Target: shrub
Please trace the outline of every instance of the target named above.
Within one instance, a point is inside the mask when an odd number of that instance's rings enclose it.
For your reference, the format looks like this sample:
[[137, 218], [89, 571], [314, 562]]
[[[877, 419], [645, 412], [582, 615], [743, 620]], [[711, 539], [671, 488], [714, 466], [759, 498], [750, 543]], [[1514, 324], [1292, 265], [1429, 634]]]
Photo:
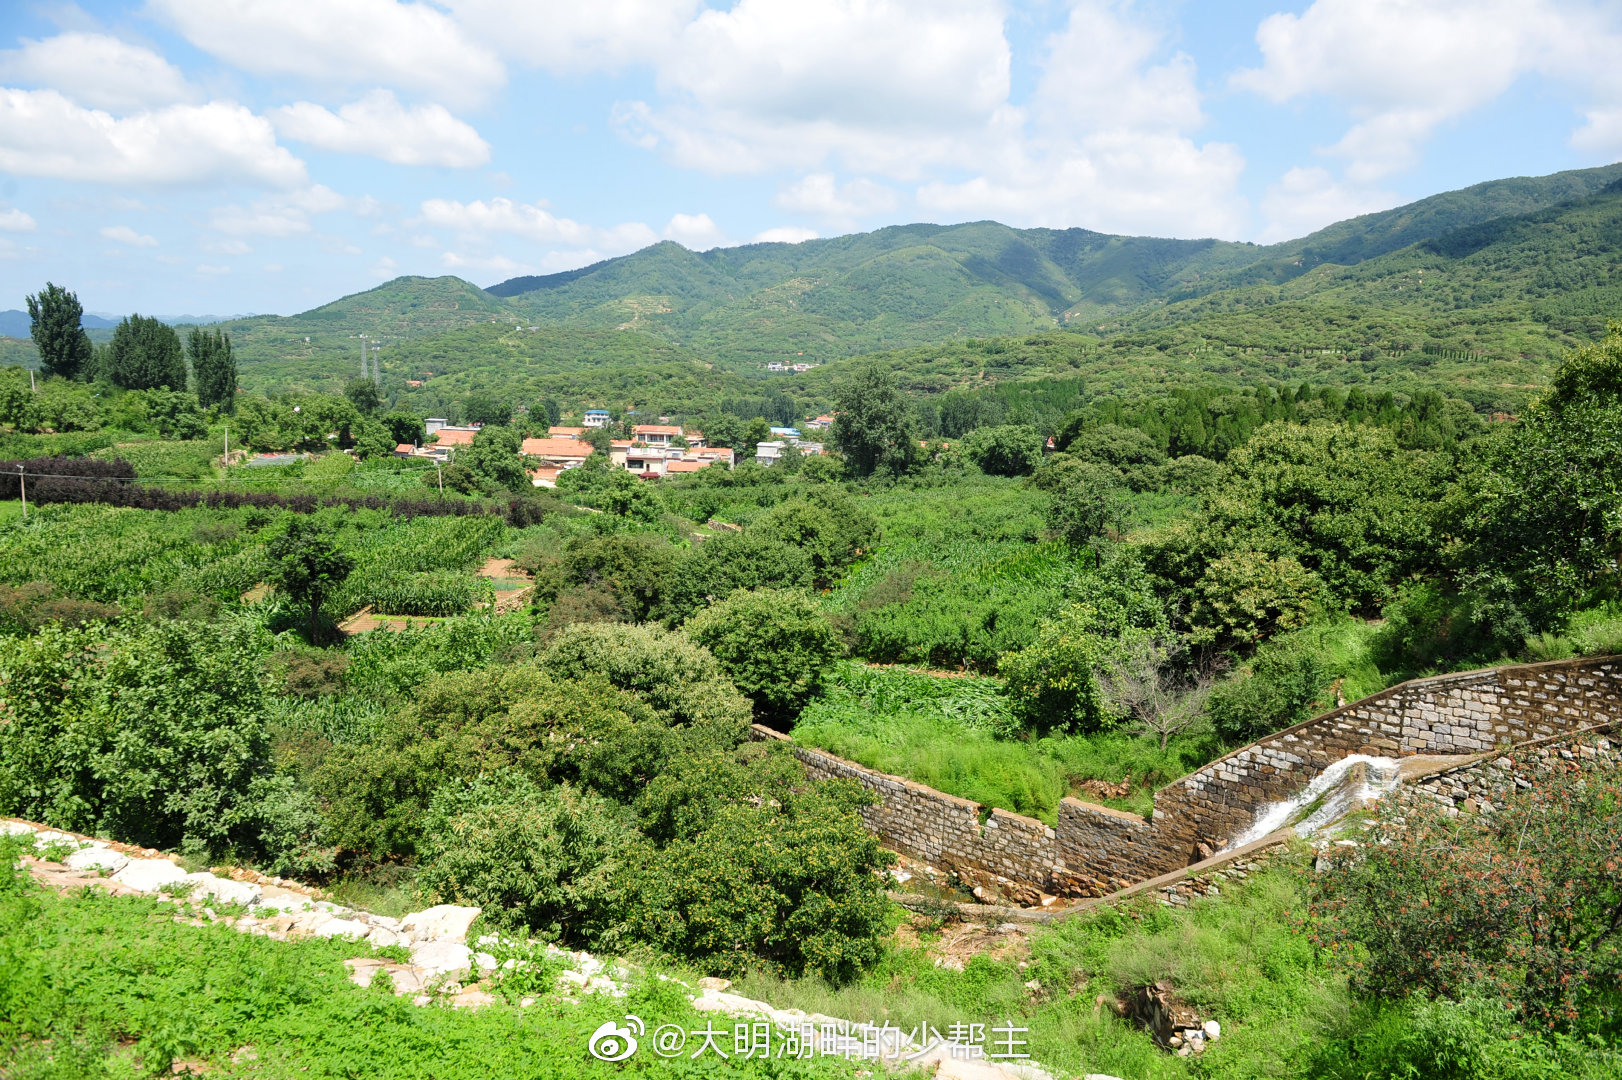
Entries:
[[1205, 705], [1216, 734], [1230, 745], [1244, 744], [1309, 718], [1317, 711], [1320, 697], [1330, 682], [1330, 675], [1313, 643], [1302, 635], [1287, 635], [1259, 648], [1248, 669], [1213, 687]]
[[1319, 607], [1323, 590], [1321, 581], [1291, 556], [1272, 557], [1257, 551], [1239, 551], [1212, 561], [1194, 587], [1195, 603], [1189, 617], [1195, 643], [1219, 642], [1246, 645], [1255, 643], [1278, 632], [1304, 626]]
[[1050, 496], [1045, 518], [1052, 535], [1074, 546], [1087, 544], [1121, 525], [1126, 516], [1120, 472], [1111, 466], [1060, 455], [1037, 471], [1031, 480], [1034, 486]]
[[780, 504], [765, 513], [750, 526], [750, 530], [769, 540], [800, 548], [810, 561], [815, 582], [825, 587], [845, 568], [878, 543], [880, 534], [876, 521], [841, 489], [826, 484], [809, 487], [804, 495]]
[[741, 533], [723, 532], [704, 541], [680, 559], [670, 577], [664, 613], [668, 622], [678, 623], [710, 603], [724, 598], [737, 590], [761, 588], [792, 589], [810, 587], [813, 579], [813, 565], [810, 556], [801, 548], [788, 545], [752, 528]]
[[868, 792], [845, 780], [807, 785], [788, 755], [763, 747], [741, 761], [713, 758], [683, 760], [681, 771], [663, 777], [648, 801], [689, 810], [668, 819], [679, 823], [669, 841], [627, 884], [635, 900], [629, 926], [637, 936], [713, 972], [734, 974], [758, 965], [793, 976], [813, 972], [833, 981], [846, 981], [879, 959], [888, 903], [881, 872], [893, 859], [863, 826], [857, 807], [873, 800]]
[[802, 591], [760, 589], [736, 592], [727, 599], [696, 614], [684, 628], [693, 641], [709, 650], [739, 689], [753, 701], [757, 720], [785, 731], [806, 703], [820, 693], [825, 673], [840, 651], [831, 627], [810, 595]]
[[1613, 775], [1573, 767], [1539, 780], [1528, 792], [1511, 796], [1493, 814], [1450, 818], [1429, 802], [1383, 806], [1354, 857], [1340, 859], [1320, 878], [1314, 908], [1317, 938], [1346, 966], [1355, 990], [1392, 999], [1416, 994], [1457, 1000], [1473, 992], [1496, 997], [1533, 1025], [1560, 1028], [1575, 1022], [1584, 1003], [1599, 997], [1614, 1000], [1622, 967], [1617, 937], [1622, 925], [1622, 789]]
[[1033, 428], [1027, 425], [1004, 425], [978, 428], [964, 438], [961, 449], [968, 460], [988, 474], [1000, 476], [1023, 476], [1031, 474], [1041, 462], [1044, 438]]
[[520, 774], [502, 773], [467, 782], [447, 784], [435, 794], [426, 816], [418, 884], [427, 901], [480, 906], [486, 922], [504, 929], [529, 928], [551, 938], [578, 945], [596, 943], [612, 928], [624, 904], [620, 883], [632, 845], [632, 835], [601, 796], [566, 785], [544, 790]]

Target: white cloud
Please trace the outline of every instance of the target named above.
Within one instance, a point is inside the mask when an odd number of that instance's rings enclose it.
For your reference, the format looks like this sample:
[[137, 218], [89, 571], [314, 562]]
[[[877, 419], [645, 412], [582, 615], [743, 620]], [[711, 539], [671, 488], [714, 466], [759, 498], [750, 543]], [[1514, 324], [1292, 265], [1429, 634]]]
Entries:
[[854, 170], [896, 176], [918, 174], [931, 163], [965, 161], [975, 133], [993, 121], [1006, 102], [1010, 84], [1010, 49], [1002, 31], [1002, 10], [996, 0], [807, 0], [789, 5], [771, 0], [741, 0], [728, 11], [706, 10], [690, 23], [657, 64], [658, 84], [675, 102], [658, 110], [642, 102], [623, 102], [615, 111], [616, 124], [635, 144], [661, 147], [676, 164], [718, 173], [759, 171], [780, 166], [816, 168], [836, 156]]
[[398, 265], [393, 259], [387, 256], [382, 256], [369, 269], [370, 275], [379, 279], [386, 280], [398, 276]]
[[1614, 12], [1556, 0], [1317, 0], [1301, 14], [1278, 13], [1262, 21], [1255, 36], [1265, 59], [1261, 67], [1236, 73], [1233, 83], [1280, 103], [1311, 95], [1325, 95], [1345, 106], [1354, 123], [1326, 152], [1347, 159], [1346, 175], [1354, 184], [1365, 185], [1415, 165], [1425, 143], [1439, 127], [1499, 97], [1522, 75], [1534, 73], [1595, 88], [1612, 82], [1616, 51], [1622, 44]]
[[816, 216], [842, 227], [852, 227], [861, 217], [894, 211], [900, 203], [895, 190], [866, 178], [858, 178], [839, 186], [833, 173], [823, 172], [807, 175], [780, 190], [775, 200], [777, 206], [788, 211]]
[[916, 193], [921, 207], [955, 215], [989, 215], [1017, 225], [1082, 226], [1103, 231], [1182, 236], [1235, 236], [1242, 232], [1248, 213], [1235, 189], [1245, 161], [1233, 144], [1194, 141], [1193, 134], [1203, 120], [1193, 61], [1180, 53], [1164, 59], [1162, 35], [1105, 4], [1084, 2], [1075, 4], [1065, 29], [1049, 38], [1043, 73], [1024, 114], [983, 153], [983, 172], [963, 182], [927, 182]]
[[208, 264], [199, 264], [195, 269], [196, 273], [202, 276], [220, 276], [228, 274], [231, 270], [228, 266]]
[[661, 233], [663, 238], [679, 243], [691, 250], [701, 251], [727, 244], [726, 235], [706, 213], [692, 215], [676, 213]]
[[1586, 123], [1573, 134], [1571, 142], [1576, 149], [1592, 152], [1611, 161], [1622, 156], [1622, 106], [1608, 108], [1594, 108], [1585, 111]]
[[544, 67], [557, 73], [574, 73], [602, 69], [616, 70], [630, 64], [654, 60], [663, 55], [702, 5], [701, 0], [593, 0], [587, 4], [576, 0], [530, 0], [516, 4], [509, 0], [443, 0], [461, 24], [493, 48], [523, 64]]
[[600, 248], [619, 254], [645, 247], [657, 241], [658, 237], [645, 223], [625, 223], [605, 230], [553, 215], [544, 203], [522, 204], [498, 196], [487, 202], [480, 200], [465, 203], [456, 200], [434, 199], [422, 202], [420, 224], [455, 229], [466, 234], [510, 235], [545, 245]]
[[0, 204], [0, 232], [30, 232], [36, 230], [37, 224], [32, 216], [21, 210]]
[[458, 119], [441, 105], [432, 104], [404, 107], [390, 90], [378, 89], [334, 112], [308, 101], [269, 111], [269, 117], [283, 137], [310, 144], [324, 150], [372, 156], [392, 164], [413, 166], [430, 165], [464, 168], [482, 165], [490, 160], [490, 146], [472, 126]]
[[237, 239], [226, 239], [206, 238], [201, 241], [200, 246], [205, 252], [233, 256], [238, 256], [252, 253], [253, 249], [247, 242]]
[[84, 109], [54, 90], [0, 89], [0, 172], [57, 179], [130, 184], [185, 184], [231, 181], [273, 186], [291, 186], [305, 181], [305, 165], [277, 143], [269, 122], [242, 106], [226, 102], [173, 106], [117, 118], [104, 111]]
[[190, 101], [197, 97], [180, 70], [152, 51], [104, 34], [72, 32], [41, 40], [24, 40], [22, 48], [0, 53], [0, 79], [59, 91], [81, 104], [118, 111]]
[[464, 255], [453, 252], [446, 252], [441, 257], [441, 262], [449, 270], [491, 270], [510, 276], [535, 273], [535, 268], [502, 255]]
[[751, 243], [780, 243], [795, 244], [818, 238], [817, 232], [811, 229], [797, 226], [782, 226], [764, 230], [753, 237]]
[[1319, 167], [1296, 167], [1287, 171], [1278, 183], [1269, 186], [1261, 202], [1260, 209], [1266, 225], [1258, 240], [1263, 243], [1271, 243], [1303, 236], [1335, 222], [1389, 208], [1402, 202], [1402, 198], [1391, 192], [1359, 187], [1335, 181], [1327, 169]]
[[105, 238], [126, 245], [136, 247], [158, 247], [158, 241], [150, 235], [141, 234], [128, 225], [105, 226], [100, 231], [100, 235]]
[[210, 212], [208, 227], [218, 232], [233, 236], [254, 235], [276, 237], [285, 237], [311, 231], [311, 215], [345, 211], [364, 217], [375, 210], [375, 201], [368, 196], [357, 199], [343, 196], [324, 185], [317, 184], [310, 187], [263, 197], [246, 207], [233, 204], [217, 207]]
[[425, 3], [400, 3], [390, 0], [149, 0], [149, 7], [172, 23], [192, 44], [246, 71], [263, 75], [291, 75], [335, 85], [381, 85], [416, 89], [451, 102], [478, 101], [505, 82], [504, 66], [492, 51], [471, 41], [454, 19]]

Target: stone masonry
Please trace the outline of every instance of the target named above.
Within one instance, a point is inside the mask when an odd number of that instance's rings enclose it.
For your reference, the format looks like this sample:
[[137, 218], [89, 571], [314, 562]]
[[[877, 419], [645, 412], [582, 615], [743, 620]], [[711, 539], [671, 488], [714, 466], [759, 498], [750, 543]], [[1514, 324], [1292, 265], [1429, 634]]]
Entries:
[[[1078, 897], [1103, 895], [1200, 861], [1251, 825], [1261, 807], [1292, 796], [1332, 763], [1352, 754], [1400, 757], [1418, 754], [1474, 754], [1512, 747], [1608, 724], [1622, 715], [1622, 656], [1514, 666], [1413, 680], [1289, 728], [1229, 754], [1156, 792], [1152, 819], [1069, 798], [1061, 800], [1056, 827], [996, 808], [985, 815], [983, 806], [899, 777], [876, 772], [817, 749], [793, 745], [793, 752], [815, 778], [849, 778], [875, 791], [881, 802], [863, 811], [866, 823], [891, 849], [953, 871], [972, 883], [995, 878], [1003, 892], [1028, 902], [1039, 892]], [[792, 740], [757, 725], [756, 739]]]

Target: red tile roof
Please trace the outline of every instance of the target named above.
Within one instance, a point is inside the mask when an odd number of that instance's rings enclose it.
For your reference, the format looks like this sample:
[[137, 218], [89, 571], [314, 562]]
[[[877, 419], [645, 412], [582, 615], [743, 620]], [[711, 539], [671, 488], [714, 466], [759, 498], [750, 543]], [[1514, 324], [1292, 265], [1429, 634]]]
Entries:
[[661, 425], [635, 425], [632, 430], [634, 435], [661, 435], [674, 436], [683, 434], [681, 426]]
[[590, 444], [580, 440], [568, 438], [531, 438], [523, 440], [520, 449], [522, 454], [545, 457], [586, 458], [594, 451]]
[[445, 446], [472, 446], [476, 432], [468, 430], [458, 430], [442, 429], [436, 433], [438, 445]]
[[579, 438], [588, 430], [582, 427], [559, 426], [550, 426], [548, 430], [548, 436], [554, 438]]

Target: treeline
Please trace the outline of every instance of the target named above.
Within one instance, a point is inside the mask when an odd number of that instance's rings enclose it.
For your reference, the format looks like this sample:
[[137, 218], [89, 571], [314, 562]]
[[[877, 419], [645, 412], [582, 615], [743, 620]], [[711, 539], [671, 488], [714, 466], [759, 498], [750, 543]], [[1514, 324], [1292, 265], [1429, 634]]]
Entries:
[[401, 518], [481, 515], [500, 513], [521, 525], [534, 515], [529, 505], [534, 499], [511, 499], [505, 506], [462, 499], [385, 499], [377, 497], [319, 497], [308, 494], [289, 495], [182, 488], [160, 488], [136, 483], [135, 469], [127, 461], [55, 457], [0, 462], [0, 499], [21, 498], [25, 483], [28, 503], [98, 504], [138, 509], [175, 511], [200, 506], [212, 509], [263, 508], [306, 514], [330, 507], [384, 511]]

